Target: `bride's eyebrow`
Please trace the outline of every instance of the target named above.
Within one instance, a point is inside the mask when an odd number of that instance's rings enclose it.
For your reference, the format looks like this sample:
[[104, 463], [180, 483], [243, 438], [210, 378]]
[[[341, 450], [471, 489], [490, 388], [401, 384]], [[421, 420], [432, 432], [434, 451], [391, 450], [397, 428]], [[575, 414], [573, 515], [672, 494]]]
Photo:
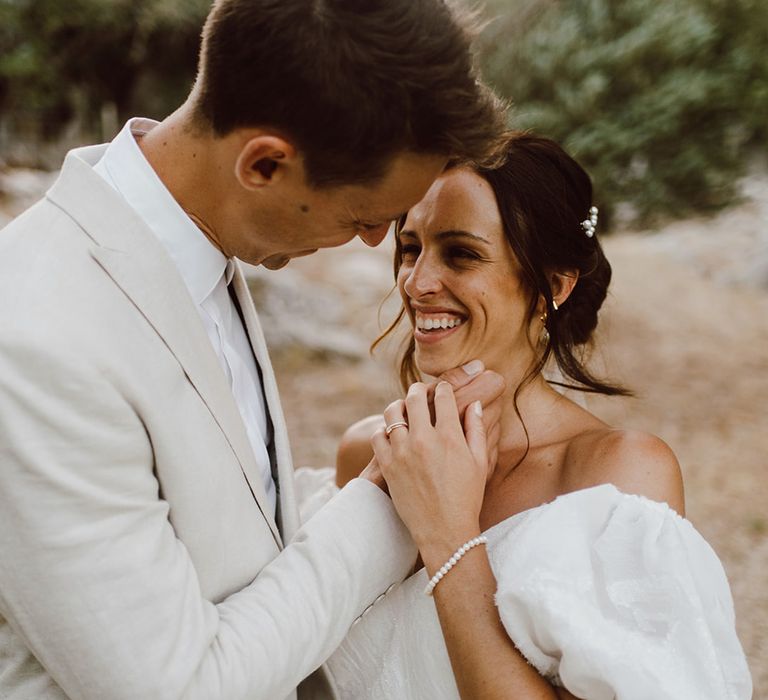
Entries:
[[[439, 232], [434, 237], [441, 241], [456, 238], [467, 238], [471, 240], [483, 243], [490, 246], [492, 243], [485, 238], [476, 234], [466, 231], [458, 229], [454, 230], [453, 229]], [[406, 237], [413, 238], [419, 238], [415, 231], [405, 229], [399, 232], [399, 237], [402, 238]]]
[[439, 240], [443, 240], [457, 238], [467, 238], [473, 241], [480, 242], [488, 245], [492, 244], [487, 239], [479, 235], [463, 230], [447, 230], [439, 232], [436, 236]]

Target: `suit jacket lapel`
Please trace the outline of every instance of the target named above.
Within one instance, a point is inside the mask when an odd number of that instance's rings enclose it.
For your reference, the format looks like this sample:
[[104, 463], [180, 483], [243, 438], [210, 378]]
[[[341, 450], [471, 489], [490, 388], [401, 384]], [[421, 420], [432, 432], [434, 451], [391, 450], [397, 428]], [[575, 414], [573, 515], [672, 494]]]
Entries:
[[92, 256], [144, 316], [176, 358], [227, 439], [240, 464], [244, 476], [258, 506], [269, 524], [278, 545], [282, 543], [245, 429], [234, 399], [183, 279], [159, 241], [125, 202], [91, 167], [103, 150], [102, 146], [77, 150], [67, 156], [61, 176], [48, 193], [48, 199], [77, 221], [96, 244], [91, 252]]
[[273, 428], [273, 438], [276, 456], [281, 528], [284, 541], [288, 542], [299, 528], [300, 522], [293, 484], [293, 466], [286, 424], [279, 397], [278, 389], [262, 328], [240, 264], [235, 265], [235, 271], [232, 284], [240, 306], [247, 331], [256, 359], [261, 369], [263, 385], [267, 405]]

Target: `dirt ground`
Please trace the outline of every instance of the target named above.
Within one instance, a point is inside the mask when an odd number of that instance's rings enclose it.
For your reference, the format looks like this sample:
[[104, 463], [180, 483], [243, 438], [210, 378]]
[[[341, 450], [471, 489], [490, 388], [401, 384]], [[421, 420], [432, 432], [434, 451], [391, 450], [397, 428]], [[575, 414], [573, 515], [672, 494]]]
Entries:
[[[732, 586], [739, 635], [747, 654], [755, 685], [754, 700], [768, 700], [768, 418], [768, 292], [753, 288], [726, 286], [703, 274], [695, 260], [682, 261], [659, 250], [659, 237], [620, 235], [607, 240], [605, 247], [615, 272], [611, 295], [601, 316], [595, 361], [638, 394], [636, 398], [590, 398], [588, 406], [611, 424], [645, 430], [659, 435], [675, 449], [684, 471], [688, 517], [720, 555]], [[321, 360], [293, 352], [277, 354], [275, 361], [297, 465], [332, 465], [337, 442], [346, 426], [360, 417], [377, 412], [397, 394], [390, 356], [373, 361]], [[389, 287], [388, 256], [373, 250], [368, 256], [381, 256], [381, 275], [365, 279], [365, 294], [353, 294], [354, 284], [344, 280], [349, 268], [367, 252], [353, 246], [291, 263], [319, 284], [345, 288], [349, 327], [364, 328], [368, 339], [375, 337], [374, 307], [357, 298], [369, 298], [370, 288], [378, 286], [382, 297]]]

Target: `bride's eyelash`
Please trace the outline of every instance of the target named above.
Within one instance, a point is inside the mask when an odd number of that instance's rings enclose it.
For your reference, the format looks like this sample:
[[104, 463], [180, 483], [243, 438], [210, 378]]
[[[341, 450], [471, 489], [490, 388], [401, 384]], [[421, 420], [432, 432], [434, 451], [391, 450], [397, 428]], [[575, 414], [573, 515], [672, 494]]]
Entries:
[[489, 260], [475, 250], [463, 247], [453, 247], [446, 250], [444, 254], [447, 264], [456, 268], [469, 268], [479, 263], [489, 262]]
[[412, 244], [402, 244], [400, 250], [400, 255], [401, 259], [409, 255], [412, 255], [418, 257], [421, 251], [420, 247], [416, 245]]
[[[485, 258], [477, 252], [471, 249], [464, 247], [457, 246], [446, 248], [443, 253], [444, 258], [449, 261], [473, 262], [471, 261], [480, 262], [485, 261]], [[414, 244], [402, 244], [400, 248], [400, 256], [401, 260], [411, 257], [418, 258], [421, 252], [421, 247]]]
[[447, 250], [447, 256], [452, 258], [456, 257], [477, 260], [481, 260], [482, 258], [478, 253], [470, 249], [461, 247], [454, 247]]

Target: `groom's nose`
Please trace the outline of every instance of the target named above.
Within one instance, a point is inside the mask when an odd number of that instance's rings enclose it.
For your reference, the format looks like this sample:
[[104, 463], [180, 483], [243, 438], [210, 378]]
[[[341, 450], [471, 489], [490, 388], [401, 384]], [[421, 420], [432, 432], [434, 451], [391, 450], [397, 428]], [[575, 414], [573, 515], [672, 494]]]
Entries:
[[367, 245], [370, 247], [376, 247], [383, 241], [387, 234], [391, 224], [391, 222], [386, 222], [375, 228], [367, 230], [363, 233], [359, 233], [359, 238]]

